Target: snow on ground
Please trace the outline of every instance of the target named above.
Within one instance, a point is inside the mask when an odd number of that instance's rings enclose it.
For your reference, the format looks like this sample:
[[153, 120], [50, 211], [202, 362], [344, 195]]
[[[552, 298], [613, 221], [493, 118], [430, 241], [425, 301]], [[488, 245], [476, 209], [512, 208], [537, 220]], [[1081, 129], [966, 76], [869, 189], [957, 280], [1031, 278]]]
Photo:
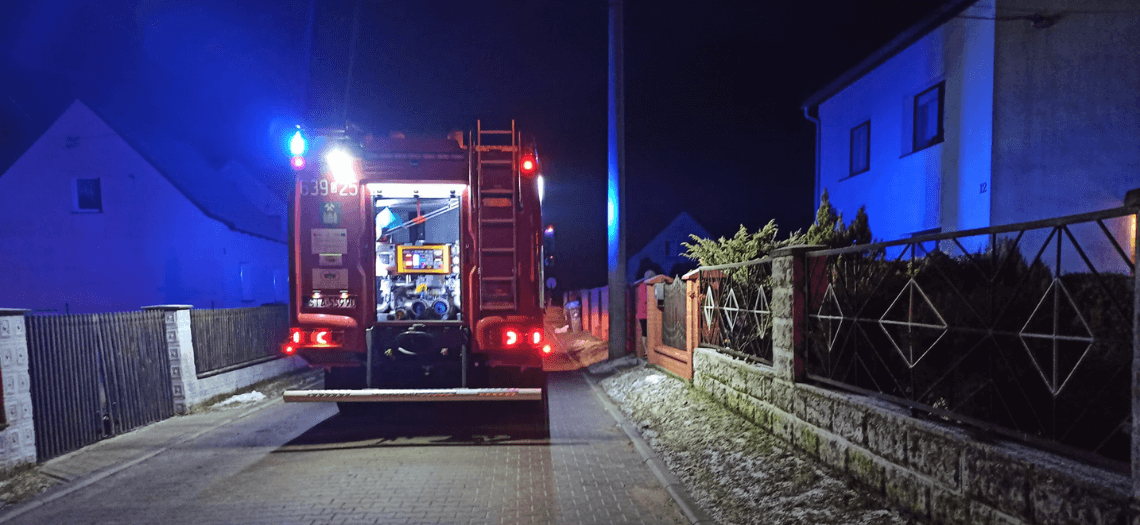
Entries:
[[266, 399], [266, 396], [262, 393], [258, 391], [252, 391], [246, 393], [232, 396], [218, 403], [213, 406], [222, 407], [233, 405], [240, 405], [257, 402]]
[[687, 488], [700, 505], [721, 524], [822, 524], [899, 525], [921, 523], [906, 518], [829, 468], [789, 447], [776, 437], [752, 425], [679, 379], [657, 370], [640, 365], [623, 370], [601, 382], [602, 387], [630, 420], [636, 424], [645, 440]]

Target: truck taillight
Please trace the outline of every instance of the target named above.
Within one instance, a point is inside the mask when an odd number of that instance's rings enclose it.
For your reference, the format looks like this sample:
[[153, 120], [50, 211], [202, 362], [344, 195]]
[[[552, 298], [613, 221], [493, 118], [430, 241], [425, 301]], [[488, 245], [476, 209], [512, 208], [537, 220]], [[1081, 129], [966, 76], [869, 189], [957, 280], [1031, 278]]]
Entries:
[[518, 331], [512, 328], [508, 328], [503, 331], [503, 342], [504, 346], [509, 347], [513, 347], [518, 344], [520, 339], [520, 335]]
[[501, 343], [503, 348], [527, 348], [542, 349], [545, 341], [544, 334], [544, 330], [540, 328], [521, 329], [516, 327], [505, 327], [501, 329]]
[[343, 345], [344, 335], [342, 331], [333, 331], [327, 328], [319, 328], [311, 330], [307, 330], [298, 327], [290, 328], [289, 338], [283, 347], [283, 351], [287, 354], [291, 355], [299, 349], [303, 347], [336, 347]]

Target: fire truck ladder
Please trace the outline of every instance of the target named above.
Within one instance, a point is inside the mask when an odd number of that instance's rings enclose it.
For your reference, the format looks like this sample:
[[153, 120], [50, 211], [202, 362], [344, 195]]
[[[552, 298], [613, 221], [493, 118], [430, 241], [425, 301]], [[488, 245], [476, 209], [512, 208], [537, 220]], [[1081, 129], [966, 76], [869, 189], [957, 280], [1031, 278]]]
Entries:
[[480, 271], [479, 305], [481, 310], [516, 310], [518, 305], [517, 201], [518, 197], [517, 164], [519, 146], [515, 123], [512, 119], [510, 130], [489, 130], [481, 128], [481, 121], [477, 121], [477, 127], [474, 147], [476, 158], [478, 202], [477, 207], [477, 226], [478, 264]]

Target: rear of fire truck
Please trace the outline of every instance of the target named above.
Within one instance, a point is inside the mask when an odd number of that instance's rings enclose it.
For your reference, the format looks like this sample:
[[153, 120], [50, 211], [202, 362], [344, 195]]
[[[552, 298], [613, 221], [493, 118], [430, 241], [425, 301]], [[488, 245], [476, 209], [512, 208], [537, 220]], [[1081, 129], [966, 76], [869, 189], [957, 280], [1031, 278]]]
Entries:
[[327, 131], [304, 134], [300, 129], [292, 141], [296, 184], [290, 212], [291, 329], [282, 350], [326, 371], [324, 389], [286, 391], [286, 402], [337, 402], [342, 410], [368, 403], [391, 401], [545, 400], [544, 356], [552, 351], [543, 333], [542, 298], [541, 217], [536, 155], [523, 147], [513, 122], [508, 130], [485, 130], [479, 122], [474, 133], [432, 138], [354, 136], [351, 132]]

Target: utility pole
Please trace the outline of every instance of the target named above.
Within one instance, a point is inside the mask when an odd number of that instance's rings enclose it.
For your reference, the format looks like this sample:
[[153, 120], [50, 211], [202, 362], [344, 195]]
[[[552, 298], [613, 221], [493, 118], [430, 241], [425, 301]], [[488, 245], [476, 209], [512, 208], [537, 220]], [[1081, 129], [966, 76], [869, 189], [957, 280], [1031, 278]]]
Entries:
[[609, 318], [609, 359], [615, 359], [626, 355], [627, 324], [626, 277], [626, 238], [624, 212], [625, 178], [623, 64], [623, 0], [610, 0], [609, 9], [610, 18], [609, 26], [608, 125], [608, 161], [607, 206]]

